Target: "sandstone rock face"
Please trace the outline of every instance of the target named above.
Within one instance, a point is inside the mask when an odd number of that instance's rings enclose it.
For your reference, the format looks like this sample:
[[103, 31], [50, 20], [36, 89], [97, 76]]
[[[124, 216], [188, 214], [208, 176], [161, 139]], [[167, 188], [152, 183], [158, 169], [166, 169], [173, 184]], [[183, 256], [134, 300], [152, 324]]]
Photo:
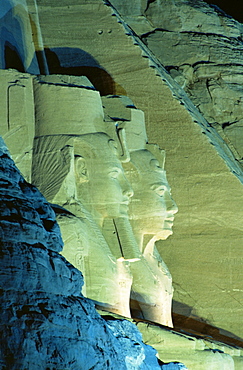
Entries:
[[[1, 216], [0, 223], [1, 263], [1, 336], [0, 363], [2, 369], [66, 369], [151, 369], [161, 369], [155, 354], [155, 350], [143, 344], [141, 335], [133, 324], [124, 320], [105, 322], [96, 312], [92, 303], [81, 295], [81, 289], [83, 282], [81, 273], [71, 265], [58, 253], [62, 247], [62, 241], [53, 210], [37, 189], [25, 181], [10, 158], [6, 147], [1, 138], [0, 145], [1, 164], [0, 171]], [[176, 364], [172, 369], [178, 369]]]
[[[177, 1], [173, 5], [165, 2], [160, 5], [156, 2], [149, 5], [145, 15], [155, 30], [140, 36], [167, 69], [172, 76], [184, 89], [209, 123], [216, 128], [223, 138], [231, 147], [237, 160], [241, 162], [243, 154], [242, 149], [242, 142], [243, 138], [241, 113], [242, 109], [242, 52], [243, 46], [242, 42], [243, 28], [241, 24], [225, 14], [218, 8], [207, 4], [202, 1], [191, 2], [183, 1]], [[172, 13], [172, 17], [167, 16]]]
[[0, 110], [1, 130], [0, 134], [4, 139], [13, 159], [26, 180], [30, 182], [31, 180], [31, 170], [32, 154], [33, 140], [35, 132], [34, 102], [32, 76], [25, 73], [20, 73], [15, 70], [0, 70], [1, 87], [0, 96]]
[[[239, 347], [227, 344], [202, 335], [198, 336], [189, 335], [181, 330], [180, 332], [152, 323], [145, 322], [138, 320], [136, 324], [143, 336], [144, 343], [151, 344], [158, 352], [159, 358], [166, 362], [170, 362], [171, 366], [173, 361], [179, 361], [184, 363], [188, 370], [241, 370], [243, 365], [242, 349]], [[108, 314], [103, 311], [98, 312], [107, 319], [110, 315], [119, 319], [119, 315]], [[132, 322], [135, 320], [128, 319]]]
[[209, 123], [215, 128], [230, 147], [234, 154], [237, 161], [241, 162], [243, 154], [242, 149], [243, 127], [241, 115], [242, 104], [242, 44], [243, 26], [216, 6], [208, 4], [201, 0], [190, 2], [183, 0], [178, 0], [173, 2], [161, 1], [149, 2], [147, 6], [140, 1], [136, 2], [137, 6], [136, 10], [126, 2], [114, 1], [110, 1], [121, 13], [125, 20], [139, 36], [152, 52], [166, 68], [178, 84], [187, 92], [194, 104], [200, 111]]
[[137, 324], [139, 329], [143, 334], [144, 341], [151, 343], [158, 351], [160, 358], [164, 358], [167, 361], [171, 361], [176, 358], [179, 361], [183, 362], [189, 370], [230, 370], [230, 369], [234, 370], [241, 369], [243, 362], [243, 358], [240, 350], [237, 352], [234, 347], [228, 346], [218, 342], [206, 340], [202, 338], [198, 338], [187, 335], [183, 333], [178, 333], [171, 331], [165, 331], [153, 325], [145, 325], [142, 322]]
[[0, 68], [15, 68], [22, 72], [34, 73], [38, 74], [40, 71], [37, 59], [36, 51], [36, 47], [39, 48], [40, 40], [38, 40], [40, 35], [38, 31], [38, 27], [33, 27], [34, 23], [36, 24], [36, 9], [33, 1], [32, 4], [32, 13], [30, 17], [29, 12], [29, 3], [28, 6], [26, 0], [5, 0], [0, 9], [0, 26], [1, 30], [0, 53]]

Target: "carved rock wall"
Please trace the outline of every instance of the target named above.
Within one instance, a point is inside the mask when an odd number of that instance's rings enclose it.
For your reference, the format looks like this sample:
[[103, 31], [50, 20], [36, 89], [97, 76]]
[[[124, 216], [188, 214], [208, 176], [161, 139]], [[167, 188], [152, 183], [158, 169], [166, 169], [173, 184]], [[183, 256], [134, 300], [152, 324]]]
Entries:
[[[158, 248], [172, 274], [175, 288], [174, 297], [174, 312], [200, 320], [229, 332], [242, 338], [242, 326], [238, 324], [242, 319], [242, 281], [240, 269], [243, 256], [239, 247], [242, 237], [242, 229], [241, 220], [243, 216], [242, 185], [232, 173], [203, 133], [201, 127], [197, 125], [185, 106], [172, 96], [175, 92], [172, 85], [167, 86], [155, 68], [148, 68], [151, 63], [149, 59], [134, 42], [132, 38], [126, 35], [123, 26], [117, 22], [116, 18], [111, 16], [114, 12], [111, 7], [104, 6], [102, 2], [86, 2], [81, 4], [64, 1], [61, 7], [54, 1], [41, 1], [38, 6], [40, 26], [47, 58], [53, 67], [53, 73], [59, 73], [61, 66], [63, 71], [73, 74], [84, 73], [89, 77], [90, 70], [98, 72], [100, 85], [93, 79], [93, 84], [104, 94], [127, 94], [138, 108], [144, 111], [149, 142], [155, 142], [167, 152], [166, 168], [169, 182], [173, 190], [173, 196], [179, 209], [175, 222], [173, 238], [157, 243]], [[143, 33], [148, 32], [147, 21], [141, 14], [135, 19]], [[168, 9], [167, 19], [171, 19], [173, 12]], [[132, 2], [122, 2], [128, 10]], [[156, 2], [151, 2], [150, 6], [156, 6]], [[240, 31], [233, 28], [233, 34]], [[102, 90], [104, 85], [110, 88]], [[144, 5], [141, 1], [143, 11], [145, 11]], [[177, 9], [180, 15], [179, 2]], [[56, 62], [54, 66], [54, 55]]]

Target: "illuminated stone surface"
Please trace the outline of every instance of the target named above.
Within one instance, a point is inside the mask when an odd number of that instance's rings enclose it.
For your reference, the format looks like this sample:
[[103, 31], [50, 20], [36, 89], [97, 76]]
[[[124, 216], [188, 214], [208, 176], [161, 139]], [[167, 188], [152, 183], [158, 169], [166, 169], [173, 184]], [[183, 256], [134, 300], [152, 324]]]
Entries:
[[[158, 253], [153, 251], [153, 247], [147, 249], [141, 245], [146, 229], [139, 233], [136, 224], [130, 226], [128, 216], [129, 201], [133, 196], [133, 190], [125, 175], [122, 164], [129, 161], [129, 153], [125, 154], [127, 145], [125, 139], [120, 138], [122, 127], [116, 133], [114, 114], [115, 107], [119, 108], [116, 98], [108, 97], [110, 103], [114, 102], [114, 107], [105, 109], [106, 116], [114, 118], [105, 119], [98, 92], [78, 85], [74, 87], [63, 85], [60, 77], [54, 75], [36, 82], [34, 87], [36, 127], [33, 154], [33, 164], [32, 181], [42, 192], [48, 200], [64, 208], [63, 210], [57, 209], [58, 219], [64, 240], [64, 249], [62, 254], [84, 274], [84, 294], [109, 310], [130, 318], [130, 304], [133, 316], [140, 317], [172, 327], [171, 312], [172, 286], [170, 273]], [[167, 238], [172, 232], [172, 221], [168, 219], [170, 231], [162, 220], [173, 216], [177, 209], [173, 202], [169, 206], [164, 199], [170, 194], [169, 185], [165, 195], [161, 197], [154, 190], [150, 196], [150, 185], [146, 179], [156, 182], [156, 186], [163, 186], [163, 173], [149, 172], [149, 163], [141, 156], [141, 167], [148, 168], [147, 172], [141, 174], [142, 179], [141, 186], [144, 190], [139, 193], [141, 203], [145, 203], [145, 209], [134, 217], [140, 220], [144, 218], [143, 227], [146, 223], [153, 241]], [[133, 110], [126, 113], [132, 127], [137, 122], [144, 125], [142, 112]], [[150, 214], [154, 214], [153, 218], [144, 216], [152, 199]], [[116, 111], [121, 120], [125, 119], [120, 111]], [[158, 161], [153, 157], [152, 161]], [[151, 170], [156, 169], [152, 165]]]
[[[176, 95], [177, 91], [170, 80], [168, 87], [157, 74], [159, 70], [148, 68], [151, 60], [142, 56], [147, 56], [139, 47], [134, 45], [132, 37], [125, 35], [123, 26], [117, 22], [116, 17], [110, 16], [114, 10], [100, 2], [70, 3], [66, 1], [56, 7], [56, 2], [43, 0], [38, 5], [40, 26], [48, 60], [52, 73], [85, 74], [102, 94], [125, 94], [131, 98], [134, 104], [145, 113], [146, 127], [149, 142], [156, 143], [166, 151], [166, 168], [169, 183], [173, 191], [173, 196], [180, 211], [176, 216], [173, 237], [157, 242], [157, 247], [170, 271], [174, 284], [174, 300], [173, 311], [177, 314], [184, 315], [220, 328], [231, 336], [242, 337], [242, 300], [242, 280], [241, 275], [242, 251], [239, 247], [242, 237], [243, 202], [241, 198], [242, 185], [225, 163], [229, 160], [217, 143], [210, 139], [216, 147], [210, 145], [206, 135], [202, 135], [202, 128], [197, 125], [185, 106], [185, 97], [179, 101], [172, 96], [171, 92]], [[239, 169], [238, 177], [243, 179], [242, 173]], [[150, 6], [155, 6], [157, 2], [152, 2]], [[197, 120], [201, 123], [201, 118], [197, 115]], [[223, 156], [224, 160], [218, 156], [218, 152]], [[170, 14], [166, 19], [172, 19]]]
[[[189, 2], [182, 0], [171, 2], [152, 2], [146, 7], [141, 5], [140, 14], [133, 13], [132, 9], [126, 9], [127, 17], [123, 8], [125, 3], [113, 0], [117, 7], [143, 41], [166, 68], [177, 83], [182, 86], [197, 107], [203, 114], [209, 124], [213, 126], [230, 146], [237, 160], [241, 161], [242, 155], [242, 121], [240, 113], [242, 109], [242, 90], [241, 86], [242, 72], [242, 43], [243, 25], [238, 22], [215, 6], [207, 4], [202, 1]], [[140, 30], [139, 14], [143, 20], [142, 24], [147, 22], [148, 26], [146, 32], [143, 26]]]
[[32, 154], [33, 140], [35, 133], [34, 100], [32, 79], [30, 75], [12, 70], [0, 70], [1, 89], [0, 90], [0, 103], [1, 135], [4, 139], [11, 153], [13, 159], [26, 180], [31, 181], [31, 170]]

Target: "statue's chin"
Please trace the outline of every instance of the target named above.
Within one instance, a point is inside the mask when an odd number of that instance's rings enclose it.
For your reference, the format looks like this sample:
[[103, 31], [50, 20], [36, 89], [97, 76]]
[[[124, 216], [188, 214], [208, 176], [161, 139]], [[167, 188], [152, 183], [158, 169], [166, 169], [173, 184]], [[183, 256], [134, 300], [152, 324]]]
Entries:
[[164, 229], [159, 232], [156, 236], [156, 240], [164, 240], [168, 238], [169, 236], [173, 234], [173, 232], [171, 228], [167, 228], [169, 229]]

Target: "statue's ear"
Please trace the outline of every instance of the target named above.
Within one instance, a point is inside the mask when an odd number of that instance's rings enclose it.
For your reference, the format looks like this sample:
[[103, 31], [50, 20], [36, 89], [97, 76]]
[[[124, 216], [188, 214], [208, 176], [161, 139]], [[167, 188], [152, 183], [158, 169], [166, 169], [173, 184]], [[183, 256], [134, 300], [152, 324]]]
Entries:
[[75, 156], [75, 172], [79, 182], [84, 182], [88, 181], [88, 173], [85, 159], [83, 157], [79, 156]]

